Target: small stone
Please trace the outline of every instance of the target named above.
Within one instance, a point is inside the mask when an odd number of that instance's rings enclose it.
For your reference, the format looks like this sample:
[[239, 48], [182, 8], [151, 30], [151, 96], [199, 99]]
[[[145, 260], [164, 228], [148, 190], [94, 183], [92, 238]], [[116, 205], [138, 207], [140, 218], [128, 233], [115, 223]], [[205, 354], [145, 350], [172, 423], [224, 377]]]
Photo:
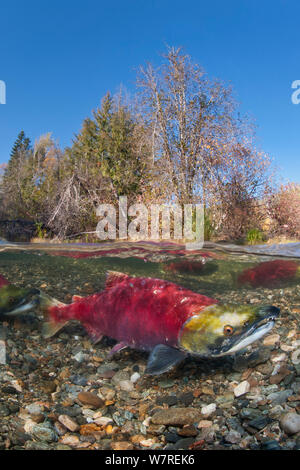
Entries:
[[184, 425], [182, 429], [178, 430], [178, 435], [180, 436], [189, 437], [193, 437], [197, 436], [198, 432], [195, 426], [193, 425]]
[[207, 428], [212, 426], [213, 422], [208, 420], [201, 420], [198, 424], [198, 429]]
[[73, 447], [77, 447], [80, 445], [80, 441], [78, 436], [77, 436], [65, 435], [67, 436], [63, 436], [60, 440], [60, 444], [69, 446], [73, 448]]
[[0, 340], [0, 363], [1, 365], [5, 365], [6, 363], [6, 345], [4, 340]]
[[271, 441], [267, 441], [263, 443], [262, 442], [261, 449], [264, 450], [281, 450], [281, 446], [279, 445], [277, 441], [273, 440]]
[[260, 431], [261, 430], [265, 427], [272, 422], [272, 419], [267, 416], [263, 416], [265, 415], [258, 417], [248, 422], [247, 425]]
[[109, 417], [104, 417], [104, 416], [102, 417], [94, 418], [94, 423], [95, 423], [100, 426], [107, 426], [109, 424], [113, 422], [113, 420]]
[[287, 376], [292, 372], [284, 366], [281, 366], [278, 371], [273, 376], [273, 373], [269, 380], [270, 384], [278, 384]]
[[184, 438], [177, 441], [174, 446], [174, 449], [179, 450], [177, 449], [181, 449], [185, 450], [189, 448], [195, 441], [195, 439], [191, 437], [187, 438]]
[[128, 372], [121, 370], [117, 372], [116, 373], [112, 378], [111, 382], [116, 385], [120, 385], [118, 384], [122, 381], [130, 380], [128, 379], [130, 378]]
[[120, 385], [121, 390], [125, 391], [130, 392], [134, 390], [134, 386], [132, 381], [128, 380], [123, 380], [119, 382], [119, 387]]
[[280, 362], [285, 362], [287, 358], [287, 355], [285, 353], [281, 353], [281, 354], [276, 355], [271, 358], [271, 361], [275, 363]]
[[249, 382], [245, 380], [245, 381], [240, 382], [233, 390], [235, 397], [238, 397], [243, 395], [249, 392], [250, 390], [250, 386]]
[[287, 412], [289, 413], [284, 414], [280, 420], [280, 425], [286, 434], [295, 434], [299, 432], [300, 430], [300, 415], [296, 413], [292, 412]]
[[271, 334], [273, 335], [269, 335], [264, 338], [263, 343], [266, 346], [270, 346], [274, 345], [280, 341], [280, 335], [278, 334]]
[[72, 418], [67, 415], [60, 415], [58, 419], [59, 422], [65, 426], [68, 430], [72, 432], [76, 432], [79, 428], [79, 426]]
[[153, 424], [160, 424], [174, 426], [179, 425], [177, 426], [182, 426], [186, 424], [192, 424], [200, 419], [201, 414], [200, 411], [194, 408], [176, 408], [174, 407], [169, 409], [156, 412], [152, 417], [151, 420]]
[[29, 405], [27, 405], [25, 409], [27, 410], [29, 414], [34, 415], [41, 414], [44, 409], [45, 408], [41, 405], [37, 403], [33, 403]]
[[159, 380], [158, 384], [160, 387], [164, 389], [172, 387], [174, 384], [174, 380], [168, 379], [164, 379], [160, 381]]
[[88, 423], [90, 424], [81, 425], [80, 428], [80, 435], [84, 436], [88, 436], [94, 433], [95, 432], [100, 431], [100, 427], [98, 426], [94, 423]]
[[171, 443], [176, 443], [177, 441], [181, 439], [179, 435], [178, 437], [178, 434], [174, 432], [169, 432], [165, 433], [165, 436], [166, 442]]
[[[159, 425], [149, 424], [147, 427], [147, 432], [148, 434], [157, 435], [157, 436], [163, 434], [165, 430], [165, 426], [163, 425]], [[145, 423], [144, 421], [143, 425]]]
[[208, 428], [203, 428], [197, 438], [197, 440], [203, 440], [208, 443], [211, 443], [215, 441], [216, 437], [216, 433], [213, 427], [206, 427]]
[[225, 436], [225, 441], [232, 444], [236, 444], [240, 442], [241, 440], [241, 434], [238, 432], [234, 430], [230, 430]]
[[57, 440], [57, 436], [52, 427], [46, 424], [34, 424], [36, 425], [32, 428], [31, 433], [37, 440], [45, 442], [52, 442]]
[[130, 380], [132, 383], [136, 383], [140, 378], [141, 377], [139, 373], [137, 372], [135, 372], [131, 375]]
[[127, 450], [133, 450], [134, 448], [132, 443], [125, 441], [116, 441], [111, 443], [111, 449], [114, 450], [122, 450], [120, 451]]
[[275, 404], [281, 404], [287, 401], [288, 397], [292, 395], [293, 395], [293, 391], [288, 389], [281, 391], [272, 393], [267, 396], [267, 399], [274, 403]]
[[179, 396], [179, 400], [186, 406], [190, 406], [193, 403], [194, 397], [192, 392], [187, 392], [185, 393], [184, 393]]
[[204, 406], [201, 409], [201, 414], [207, 416], [209, 416], [216, 411], [217, 405], [215, 403], [211, 403], [211, 404]]
[[292, 354], [291, 357], [291, 359], [293, 364], [296, 365], [300, 364], [300, 349], [295, 350]]
[[86, 355], [81, 351], [79, 352], [73, 356], [75, 360], [79, 363], [81, 363], [86, 359]]
[[77, 396], [77, 397], [83, 405], [88, 405], [96, 409], [100, 408], [104, 406], [104, 403], [102, 399], [95, 394], [90, 392], [80, 392]]
[[169, 406], [173, 406], [177, 404], [178, 403], [178, 399], [177, 399], [176, 395], [169, 395], [167, 396], [159, 397], [156, 399], [156, 403], [159, 405], [167, 404]]
[[140, 440], [139, 444], [143, 447], [148, 448], [149, 448], [156, 443], [155, 442], [153, 439], [142, 439], [144, 440]]

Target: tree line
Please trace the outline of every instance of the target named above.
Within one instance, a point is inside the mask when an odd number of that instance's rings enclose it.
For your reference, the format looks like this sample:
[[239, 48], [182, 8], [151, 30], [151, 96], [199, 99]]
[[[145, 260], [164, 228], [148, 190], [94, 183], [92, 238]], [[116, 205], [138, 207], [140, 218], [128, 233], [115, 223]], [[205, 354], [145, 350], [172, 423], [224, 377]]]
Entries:
[[[63, 149], [58, 146], [50, 133], [39, 137], [33, 144], [22, 130], [12, 149], [8, 163], [2, 170], [0, 189], [1, 206], [0, 218], [29, 220], [46, 229], [48, 233], [61, 239], [81, 233], [93, 232], [97, 224], [96, 209], [100, 203], [115, 203], [118, 196], [128, 196], [128, 202], [179, 204], [203, 202], [205, 209], [205, 223], [206, 239], [214, 235], [234, 239], [245, 236], [249, 230], [261, 230], [270, 207], [274, 218], [274, 202], [276, 193], [272, 164], [268, 155], [255, 148], [255, 127], [247, 118], [241, 116], [231, 88], [218, 80], [209, 78], [203, 69], [179, 48], [168, 48], [159, 67], [149, 64], [139, 69], [135, 94], [129, 98], [120, 93], [113, 95], [108, 92], [103, 98], [100, 106], [93, 111], [91, 117], [85, 119], [79, 132], [74, 138], [71, 146]], [[300, 188], [296, 187], [296, 200]], [[296, 224], [295, 235], [300, 228]]]

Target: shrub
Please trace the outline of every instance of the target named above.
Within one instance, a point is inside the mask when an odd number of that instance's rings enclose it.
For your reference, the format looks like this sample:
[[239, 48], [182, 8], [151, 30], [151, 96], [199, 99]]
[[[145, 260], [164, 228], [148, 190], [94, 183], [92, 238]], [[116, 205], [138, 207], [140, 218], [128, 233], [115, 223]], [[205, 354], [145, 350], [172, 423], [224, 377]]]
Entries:
[[270, 196], [268, 202], [268, 212], [271, 219], [271, 224], [270, 231], [272, 235], [279, 236], [281, 235], [300, 238], [300, 184], [289, 183], [280, 187], [279, 191]]

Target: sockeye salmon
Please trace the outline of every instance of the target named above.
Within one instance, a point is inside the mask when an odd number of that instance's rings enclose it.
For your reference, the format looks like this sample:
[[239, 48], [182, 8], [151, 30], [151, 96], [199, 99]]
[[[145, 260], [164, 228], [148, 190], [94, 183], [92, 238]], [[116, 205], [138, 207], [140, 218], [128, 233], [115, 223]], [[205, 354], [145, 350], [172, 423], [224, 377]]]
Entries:
[[121, 273], [109, 272], [104, 291], [82, 298], [75, 297], [73, 304], [66, 305], [46, 297], [42, 301], [47, 321], [44, 325], [44, 336], [49, 337], [59, 331], [69, 320], [79, 320], [96, 343], [105, 335], [117, 340], [118, 344], [112, 349], [111, 354], [128, 347], [140, 350], [150, 351], [146, 374], [157, 375], [167, 371], [190, 355], [198, 357], [216, 357], [232, 354], [258, 339], [271, 330], [280, 310], [273, 306], [264, 306], [219, 304], [217, 300], [194, 292], [167, 281], [158, 279], [133, 277]]
[[13, 316], [26, 313], [34, 308], [39, 302], [39, 296], [40, 292], [38, 289], [30, 288], [24, 288], [15, 286], [7, 281], [4, 277], [0, 275], [0, 317], [6, 317]]

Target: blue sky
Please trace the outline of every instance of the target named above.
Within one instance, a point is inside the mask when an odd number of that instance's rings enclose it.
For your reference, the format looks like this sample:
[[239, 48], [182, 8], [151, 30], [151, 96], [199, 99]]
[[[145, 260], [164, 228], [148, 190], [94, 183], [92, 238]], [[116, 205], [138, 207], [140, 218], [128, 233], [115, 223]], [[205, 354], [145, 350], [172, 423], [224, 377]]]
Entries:
[[192, 56], [193, 60], [203, 66], [211, 77], [217, 77], [232, 85], [243, 112], [254, 117], [257, 125], [258, 145], [272, 156], [282, 178], [300, 182], [300, 157], [299, 152], [300, 106], [291, 103], [291, 83], [300, 78], [300, 49], [299, 45], [300, 3], [295, 0], [209, 0], [159, 0], [125, 0], [98, 1], [44, 0], [11, 0], [0, 6], [0, 80], [5, 81], [7, 89], [7, 103], [0, 106], [0, 163], [8, 160], [10, 151], [19, 131], [23, 129], [32, 140], [44, 133], [51, 131], [62, 147], [70, 144], [73, 136], [80, 129], [82, 122], [99, 103], [106, 91], [116, 92], [121, 83], [131, 92], [135, 86], [136, 68], [147, 61], [158, 64], [166, 45], [183, 46], [185, 51]]

